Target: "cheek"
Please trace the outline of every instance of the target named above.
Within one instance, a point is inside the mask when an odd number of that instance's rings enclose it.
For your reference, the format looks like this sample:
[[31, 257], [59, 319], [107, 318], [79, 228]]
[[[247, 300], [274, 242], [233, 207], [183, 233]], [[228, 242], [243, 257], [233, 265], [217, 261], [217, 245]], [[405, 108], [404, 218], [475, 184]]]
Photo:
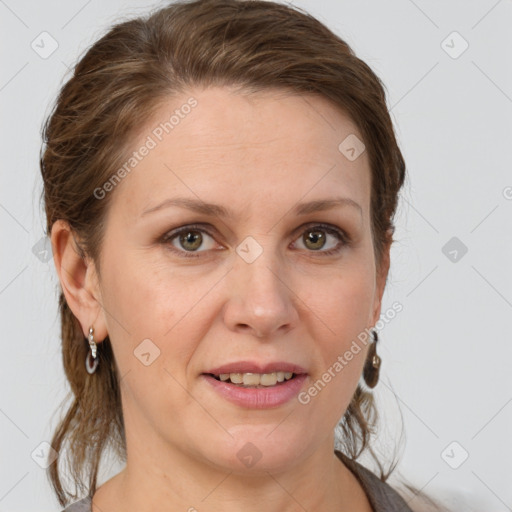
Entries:
[[322, 321], [315, 320], [319, 330], [315, 337], [317, 354], [319, 358], [318, 370], [311, 380], [311, 386], [306, 390], [307, 396], [303, 399], [310, 399], [313, 407], [318, 409], [318, 416], [323, 418], [325, 422], [334, 427], [347, 409], [359, 381], [367, 354], [368, 322], [373, 301], [373, 283], [363, 276], [357, 275], [352, 278], [340, 280], [329, 288], [330, 292], [315, 308]]
[[160, 360], [162, 334], [170, 328], [175, 321], [173, 311], [169, 309], [165, 301], [166, 297], [166, 288], [164, 282], [156, 280], [153, 274], [147, 270], [148, 265], [114, 252], [109, 252], [109, 258], [105, 260], [102, 291], [103, 305], [109, 336], [112, 343], [115, 356], [121, 375], [144, 368], [143, 360], [149, 357], [141, 355], [150, 353], [149, 360]]
[[193, 354], [198, 342], [204, 335], [206, 320], [211, 313], [212, 308], [205, 310], [209, 302], [204, 299], [212, 285], [211, 279], [195, 280], [195, 286], [191, 286], [191, 278], [184, 273], [170, 271], [168, 266], [163, 266], [161, 262], [155, 262], [142, 253], [122, 259], [112, 259], [105, 276], [104, 288], [106, 292], [104, 300], [108, 329], [121, 371], [138, 370], [140, 363], [136, 358], [138, 353], [146, 349], [158, 355], [153, 366], [165, 368], [174, 373], [182, 373], [186, 364]]
[[340, 341], [350, 336], [356, 335], [367, 327], [372, 312], [375, 295], [375, 275], [370, 266], [362, 265], [358, 268], [354, 266], [346, 268], [337, 275], [333, 273], [328, 278], [322, 279], [324, 291], [310, 294], [310, 300], [315, 303], [315, 310], [333, 335], [337, 336]]
[[108, 276], [105, 287], [108, 291], [104, 305], [107, 313], [111, 313], [110, 327], [123, 333], [123, 337], [130, 336], [134, 340], [148, 338], [159, 338], [165, 330], [164, 317], [168, 320], [167, 329], [173, 324], [174, 314], [168, 303], [171, 297], [171, 292], [162, 280], [156, 280], [154, 276], [146, 270], [147, 266], [141, 267], [132, 264], [128, 261], [118, 261]]
[[318, 315], [314, 323], [317, 327], [317, 331], [311, 336], [316, 340], [318, 354], [321, 358], [319, 371], [324, 372], [328, 369], [338, 377], [332, 380], [338, 383], [328, 387], [337, 388], [339, 393], [341, 388], [353, 391], [358, 381], [367, 352], [367, 329], [371, 326], [369, 322], [373, 308], [374, 295], [375, 291], [374, 274], [369, 266], [364, 265], [358, 270], [355, 266], [340, 275], [339, 279], [330, 279], [326, 284], [324, 293], [310, 295], [308, 304], [315, 304], [311, 309]]
[[162, 403], [168, 402], [170, 396], [174, 405], [184, 408], [189, 404], [190, 398], [179, 384], [185, 382], [188, 363], [196, 347], [196, 340], [200, 340], [202, 335], [201, 326], [196, 317], [201, 311], [201, 307], [193, 307], [200, 301], [201, 291], [186, 285], [183, 278], [178, 276], [171, 277], [164, 269], [158, 269], [148, 261], [138, 262], [127, 259], [115, 261], [105, 273], [104, 288], [107, 292], [104, 301], [108, 329], [120, 375], [123, 398], [127, 413], [140, 408], [145, 416], [155, 421], [162, 414], [164, 418], [167, 413], [161, 411]]
[[111, 243], [105, 252], [109, 255], [106, 262], [105, 283], [104, 287], [107, 294], [105, 298], [105, 309], [112, 312], [110, 323], [113, 329], [119, 330], [121, 323], [125, 337], [128, 333], [134, 339], [154, 338], [161, 339], [185, 314], [187, 310], [191, 308], [190, 303], [199, 299], [193, 297], [195, 288], [190, 286], [190, 281], [185, 279], [178, 271], [172, 271], [172, 265], [156, 252], [133, 247], [130, 240], [120, 239], [115, 246]]

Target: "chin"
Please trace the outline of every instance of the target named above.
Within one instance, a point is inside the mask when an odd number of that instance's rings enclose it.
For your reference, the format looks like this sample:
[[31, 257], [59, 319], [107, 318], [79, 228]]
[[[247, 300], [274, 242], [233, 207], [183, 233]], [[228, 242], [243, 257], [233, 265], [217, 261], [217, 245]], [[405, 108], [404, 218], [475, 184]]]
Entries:
[[305, 457], [304, 451], [307, 447], [308, 435], [302, 430], [293, 432], [276, 422], [272, 427], [252, 426], [244, 425], [230, 431], [232, 436], [223, 448], [220, 443], [213, 443], [208, 451], [208, 459], [218, 467], [237, 474], [259, 474], [268, 476], [268, 472], [277, 473], [289, 470], [297, 465], [297, 460]]

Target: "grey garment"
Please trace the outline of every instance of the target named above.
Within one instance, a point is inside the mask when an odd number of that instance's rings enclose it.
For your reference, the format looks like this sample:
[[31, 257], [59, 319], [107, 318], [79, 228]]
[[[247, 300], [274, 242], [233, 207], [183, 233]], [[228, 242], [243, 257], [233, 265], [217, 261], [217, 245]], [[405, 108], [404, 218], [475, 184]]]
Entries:
[[[340, 451], [334, 451], [338, 457], [352, 472], [361, 484], [369, 500], [374, 512], [413, 512], [403, 499], [391, 486], [386, 483], [381, 481], [375, 474], [357, 462], [350, 459]], [[91, 498], [87, 497], [67, 507], [63, 512], [91, 512]]]
[[83, 499], [68, 506], [63, 512], [91, 512], [92, 508], [91, 497], [87, 497]]
[[372, 472], [357, 462], [349, 458], [341, 452], [334, 450], [339, 459], [349, 468], [359, 481], [365, 492], [374, 512], [413, 512], [402, 497], [388, 484], [382, 481]]

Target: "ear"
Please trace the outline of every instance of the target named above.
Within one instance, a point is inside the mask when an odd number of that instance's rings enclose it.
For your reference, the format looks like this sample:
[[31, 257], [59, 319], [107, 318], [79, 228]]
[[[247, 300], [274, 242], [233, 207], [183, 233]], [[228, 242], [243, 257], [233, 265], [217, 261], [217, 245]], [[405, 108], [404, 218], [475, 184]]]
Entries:
[[87, 338], [89, 333], [89, 327], [93, 326], [96, 342], [102, 342], [108, 334], [104, 319], [101, 296], [98, 278], [94, 263], [81, 250], [76, 242], [73, 232], [67, 222], [62, 220], [58, 220], [52, 225], [51, 236], [53, 258], [62, 289], [69, 307], [80, 323], [85, 337]]
[[380, 317], [382, 304], [382, 300], [390, 266], [390, 249], [392, 241], [393, 230], [389, 230], [386, 234], [386, 241], [383, 248], [380, 262], [377, 263], [376, 282], [375, 296], [374, 300], [371, 325], [375, 325]]

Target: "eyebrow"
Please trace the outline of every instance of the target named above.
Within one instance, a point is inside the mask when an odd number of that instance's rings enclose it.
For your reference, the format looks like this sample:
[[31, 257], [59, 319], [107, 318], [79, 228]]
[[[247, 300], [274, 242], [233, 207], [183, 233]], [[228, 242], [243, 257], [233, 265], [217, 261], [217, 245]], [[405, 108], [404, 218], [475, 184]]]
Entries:
[[[166, 208], [174, 206], [184, 208], [202, 214], [224, 218], [234, 218], [234, 213], [228, 209], [220, 205], [190, 198], [172, 198], [166, 200], [159, 204], [146, 210], [142, 213], [141, 217], [153, 212]], [[293, 210], [296, 215], [305, 215], [320, 211], [324, 211], [336, 208], [349, 206], [358, 210], [362, 216], [362, 209], [360, 205], [352, 199], [343, 197], [332, 198], [312, 201], [298, 204]]]

